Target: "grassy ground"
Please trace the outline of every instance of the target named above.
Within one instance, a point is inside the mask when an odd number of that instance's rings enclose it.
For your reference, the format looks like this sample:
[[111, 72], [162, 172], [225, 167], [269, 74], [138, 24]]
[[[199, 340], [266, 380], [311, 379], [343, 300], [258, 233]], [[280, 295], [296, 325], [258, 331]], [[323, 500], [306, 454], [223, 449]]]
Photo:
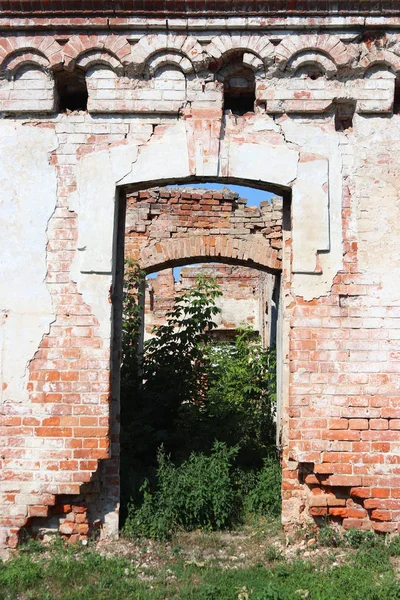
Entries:
[[276, 522], [257, 522], [236, 532], [180, 534], [169, 543], [158, 543], [147, 540], [110, 542], [65, 548], [59, 540], [47, 548], [33, 542], [22, 548], [14, 558], [0, 566], [0, 599], [29, 600], [213, 600], [400, 600], [400, 565], [397, 557], [400, 553], [400, 543], [351, 533], [338, 547], [330, 547], [322, 544], [338, 543], [329, 533], [318, 540], [313, 531], [302, 532], [290, 539], [286, 538]]

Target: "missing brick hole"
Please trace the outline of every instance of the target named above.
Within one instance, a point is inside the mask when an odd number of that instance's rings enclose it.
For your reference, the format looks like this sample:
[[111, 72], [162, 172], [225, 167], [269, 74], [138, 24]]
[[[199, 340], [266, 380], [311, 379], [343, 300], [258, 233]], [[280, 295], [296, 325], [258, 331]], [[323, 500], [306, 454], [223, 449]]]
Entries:
[[357, 295], [350, 295], [346, 294], [346, 295], [342, 294], [344, 295], [339, 295], [339, 305], [341, 308], [356, 307], [358, 308], [363, 306], [363, 299], [361, 296]]
[[298, 68], [295, 74], [297, 77], [301, 77], [305, 79], [317, 80], [325, 75], [325, 73], [322, 69], [318, 64], [305, 64]]
[[55, 73], [56, 88], [58, 101], [58, 112], [77, 111], [87, 111], [88, 93], [86, 84], [85, 73], [82, 69], [76, 68], [72, 73], [64, 69], [56, 72]]
[[355, 112], [356, 107], [355, 102], [337, 102], [335, 108], [335, 130], [340, 132], [352, 129], [353, 125], [353, 120]]
[[312, 80], [316, 80], [323, 76], [323, 75], [322, 71], [318, 70], [310, 70], [308, 74], [308, 77]]
[[306, 483], [305, 482], [305, 478], [309, 475], [314, 473], [314, 463], [308, 462], [302, 462], [298, 464], [299, 482], [302, 484]]
[[230, 110], [233, 114], [241, 116], [248, 112], [254, 112], [256, 98], [255, 91], [255, 78], [252, 70], [243, 66], [243, 64], [238, 63], [236, 66], [224, 80], [224, 111]]

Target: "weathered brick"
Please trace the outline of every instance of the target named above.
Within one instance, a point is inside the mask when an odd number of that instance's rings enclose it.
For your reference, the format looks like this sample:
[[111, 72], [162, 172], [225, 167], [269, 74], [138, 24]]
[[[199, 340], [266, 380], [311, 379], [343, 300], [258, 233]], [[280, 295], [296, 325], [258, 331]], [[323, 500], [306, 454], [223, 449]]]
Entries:
[[[12, 18], [7, 21], [10, 34], [0, 39], [0, 61], [4, 76], [0, 97], [4, 128], [3, 187], [24, 216], [19, 240], [8, 239], [14, 270], [3, 278], [5, 298], [19, 276], [15, 299], [7, 302], [1, 323], [12, 349], [3, 369], [2, 435], [5, 443], [3, 474], [6, 484], [7, 540], [12, 548], [18, 543], [18, 530], [29, 516], [51, 514], [70, 514], [68, 506], [77, 504], [82, 482], [89, 482], [96, 496], [98, 460], [110, 460], [104, 468], [107, 491], [117, 496], [116, 463], [108, 458], [117, 442], [118, 432], [109, 433], [110, 409], [110, 333], [100, 318], [110, 309], [108, 290], [91, 294], [89, 281], [105, 279], [111, 268], [112, 234], [108, 240], [102, 225], [114, 222], [112, 192], [124, 179], [136, 189], [147, 182], [221, 178], [226, 181], [266, 183], [292, 194], [292, 215], [282, 231], [282, 199], [252, 207], [225, 191], [190, 192], [141, 190], [130, 195], [127, 213], [133, 205], [132, 231], [127, 234], [127, 249], [146, 266], [172, 266], [172, 261], [223, 258], [282, 273], [284, 359], [283, 378], [288, 407], [283, 406], [284, 452], [297, 467], [284, 470], [284, 520], [296, 523], [302, 517], [291, 508], [308, 502], [308, 488], [319, 488], [309, 502], [322, 502], [324, 506], [308, 506], [316, 517], [327, 512], [343, 520], [343, 525], [393, 532], [399, 516], [398, 438], [400, 401], [398, 394], [400, 315], [394, 290], [398, 289], [398, 235], [397, 195], [399, 171], [398, 116], [391, 113], [395, 94], [394, 78], [368, 72], [369, 65], [389, 64], [398, 72], [398, 57], [388, 48], [382, 54], [358, 42], [359, 31], [350, 20], [341, 24], [352, 44], [343, 43], [343, 32], [330, 23], [329, 33], [309, 33], [314, 26], [305, 13], [291, 30], [279, 26], [282, 39], [275, 47], [268, 38], [276, 17], [264, 21], [253, 15], [251, 33], [245, 18], [225, 19], [224, 35], [198, 36], [199, 27], [208, 30], [207, 20], [200, 16], [181, 22], [184, 33], [164, 33], [162, 19], [149, 19], [133, 47], [122, 32], [131, 28], [125, 17], [79, 21], [71, 8], [70, 20], [43, 21], [41, 16], [19, 22], [17, 35]], [[223, 114], [224, 83], [207, 72], [209, 56], [217, 67], [228, 67], [231, 50], [239, 49], [256, 72], [257, 111], [242, 116]], [[76, 65], [86, 72], [90, 112], [76, 111], [54, 117], [54, 76], [65, 64], [73, 74]], [[337, 97], [355, 100], [355, 129], [341, 132], [348, 107], [335, 104]], [[12, 340], [12, 333], [29, 332], [31, 348], [23, 360], [23, 373], [14, 377], [18, 357], [23, 355], [23, 337]], [[88, 523], [65, 524], [63, 534], [73, 540], [86, 539]], [[301, 59], [310, 51], [326, 75], [315, 79]], [[80, 185], [92, 163], [97, 174], [109, 178], [99, 189], [93, 175], [83, 194]], [[343, 503], [357, 497], [371, 513], [371, 522], [361, 506]], [[90, 247], [89, 220], [96, 228], [96, 248]], [[86, 27], [103, 28], [104, 34], [87, 35]], [[38, 320], [30, 329], [23, 320], [28, 316]], [[116, 158], [106, 169], [97, 160]], [[399, 35], [391, 27], [393, 48]], [[52, 137], [44, 151], [41, 139]], [[59, 28], [67, 42], [59, 44]], [[88, 266], [91, 254], [100, 260]], [[32, 280], [40, 263], [43, 272]], [[268, 114], [286, 115], [273, 121]], [[111, 189], [107, 203], [101, 194]], [[300, 200], [299, 189], [308, 191]]]

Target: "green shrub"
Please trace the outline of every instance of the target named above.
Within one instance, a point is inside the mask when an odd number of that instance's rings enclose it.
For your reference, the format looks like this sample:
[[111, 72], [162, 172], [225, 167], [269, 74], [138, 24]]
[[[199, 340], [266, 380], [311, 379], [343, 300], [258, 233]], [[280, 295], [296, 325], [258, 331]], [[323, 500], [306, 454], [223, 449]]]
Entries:
[[[155, 538], [167, 538], [179, 527], [189, 530], [197, 527], [213, 529], [225, 527], [244, 516], [244, 512], [274, 516], [280, 513], [281, 472], [278, 462], [271, 458], [275, 443], [276, 377], [276, 355], [274, 349], [264, 349], [257, 335], [249, 329], [240, 330], [234, 344], [211, 344], [210, 332], [216, 327], [213, 319], [219, 311], [216, 302], [221, 293], [214, 279], [199, 278], [193, 288], [175, 299], [173, 308], [167, 313], [165, 323], [154, 330], [154, 337], [145, 343], [142, 355], [138, 356], [140, 317], [140, 293], [144, 280], [144, 274], [135, 263], [127, 263], [124, 296], [124, 320], [122, 341], [121, 396], [121, 516], [125, 520], [129, 499], [131, 504], [125, 529], [127, 533]], [[166, 450], [159, 454], [160, 445]]]
[[245, 472], [240, 469], [234, 469], [233, 464], [238, 452], [238, 447], [229, 448], [223, 443], [216, 441], [210, 454], [194, 453], [179, 466], [175, 466], [166, 455], [163, 449], [158, 452], [157, 484], [156, 489], [152, 491], [148, 481], [141, 487], [142, 497], [137, 504], [131, 504], [124, 531], [127, 536], [141, 536], [158, 539], [167, 539], [179, 528], [189, 531], [198, 528], [210, 530], [223, 529], [242, 519], [245, 512], [266, 516], [276, 516], [280, 514], [281, 500], [281, 472], [279, 462], [272, 458], [265, 459], [263, 468], [258, 472]]
[[261, 470], [255, 474], [255, 485], [248, 491], [246, 499], [246, 507], [249, 512], [261, 515], [278, 516], [281, 511], [281, 465], [275, 458], [272, 457], [264, 459], [264, 464]]
[[204, 350], [207, 363], [207, 380], [208, 384], [206, 409], [209, 416], [209, 420], [213, 419], [219, 425], [220, 435], [229, 445], [240, 444], [242, 454], [248, 454], [250, 464], [254, 464], [254, 460], [259, 460], [268, 454], [275, 443], [275, 426], [274, 417], [276, 409], [276, 351], [271, 348], [263, 348], [260, 340], [249, 327], [239, 331], [234, 345], [227, 343], [211, 344]]
[[129, 535], [137, 535], [161, 539], [169, 538], [179, 527], [189, 531], [197, 528], [210, 529], [218, 529], [229, 526], [237, 514], [236, 503], [236, 495], [233, 483], [232, 470], [232, 462], [238, 451], [238, 447], [228, 448], [224, 444], [216, 442], [209, 456], [194, 453], [178, 467], [173, 464], [161, 449], [158, 455], [157, 488], [152, 494], [147, 483], [143, 490], [143, 504], [138, 508], [131, 505], [124, 531]]

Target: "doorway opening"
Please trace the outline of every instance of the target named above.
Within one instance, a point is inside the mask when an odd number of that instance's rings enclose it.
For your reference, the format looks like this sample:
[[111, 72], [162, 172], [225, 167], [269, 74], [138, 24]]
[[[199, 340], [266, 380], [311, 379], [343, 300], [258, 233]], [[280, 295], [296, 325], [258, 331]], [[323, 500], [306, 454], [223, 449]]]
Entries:
[[[216, 183], [152, 188], [128, 193], [126, 197], [124, 307], [122, 337], [121, 402], [121, 486], [122, 524], [136, 534], [158, 537], [171, 534], [173, 528], [224, 527], [240, 520], [253, 501], [252, 510], [280, 510], [280, 468], [277, 459], [276, 429], [277, 397], [276, 370], [279, 321], [280, 267], [282, 256], [282, 199], [263, 191]], [[222, 512], [215, 512], [219, 493], [225, 494]], [[272, 495], [260, 493], [267, 477]], [[224, 473], [224, 490], [215, 478], [216, 472]], [[164, 503], [176, 503], [169, 516]], [[189, 503], [190, 509], [176, 509], [180, 502]], [[190, 489], [198, 491], [197, 501], [193, 499]]]

